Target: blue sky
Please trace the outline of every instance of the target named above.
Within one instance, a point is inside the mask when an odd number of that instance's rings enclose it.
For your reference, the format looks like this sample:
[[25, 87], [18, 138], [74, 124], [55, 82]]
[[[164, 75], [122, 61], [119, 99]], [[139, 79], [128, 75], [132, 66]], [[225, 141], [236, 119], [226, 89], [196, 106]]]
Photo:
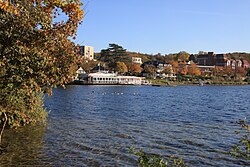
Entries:
[[96, 53], [102, 49], [106, 49], [110, 43], [115, 43], [120, 45], [129, 51], [153, 54], [159, 53], [163, 54], [176, 53], [182, 51], [186, 51], [190, 53], [197, 53], [200, 51], [213, 51], [217, 53], [240, 52], [250, 52], [250, 0], [81, 0], [85, 5], [86, 16], [82, 24], [79, 28], [76, 43], [82, 45], [89, 45], [94, 46]]

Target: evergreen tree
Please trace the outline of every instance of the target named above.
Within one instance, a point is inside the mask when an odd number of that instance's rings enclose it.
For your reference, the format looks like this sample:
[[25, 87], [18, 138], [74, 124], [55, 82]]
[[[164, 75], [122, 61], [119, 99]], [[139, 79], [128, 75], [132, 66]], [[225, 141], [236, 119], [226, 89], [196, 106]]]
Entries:
[[101, 50], [101, 54], [99, 60], [104, 62], [108, 63], [109, 69], [110, 67], [113, 71], [116, 68], [117, 62], [122, 62], [126, 63], [131, 62], [131, 59], [129, 55], [127, 54], [126, 49], [123, 48], [123, 47], [116, 44], [109, 44], [109, 48]]

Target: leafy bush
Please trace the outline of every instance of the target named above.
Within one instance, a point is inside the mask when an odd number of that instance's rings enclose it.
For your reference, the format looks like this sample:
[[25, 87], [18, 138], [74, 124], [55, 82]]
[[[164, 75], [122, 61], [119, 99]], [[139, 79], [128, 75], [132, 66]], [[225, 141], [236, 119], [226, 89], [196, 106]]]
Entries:
[[239, 120], [237, 123], [241, 126], [241, 130], [236, 132], [237, 135], [240, 135], [240, 139], [238, 144], [234, 145], [231, 151], [229, 151], [229, 154], [238, 159], [250, 160], [250, 125], [248, 124], [247, 124], [246, 120]]
[[146, 153], [142, 150], [136, 151], [133, 146], [130, 149], [130, 153], [137, 156], [138, 158], [138, 162], [139, 166], [146, 167], [186, 167], [186, 165], [183, 160], [183, 159], [175, 157], [176, 156], [163, 157], [160, 155], [156, 154], [152, 154]]
[[[1, 102], [0, 107], [0, 126], [1, 124], [2, 126], [5, 121], [7, 126], [15, 128], [21, 126], [25, 126], [23, 125], [39, 122], [44, 122], [46, 118], [47, 114], [47, 113], [44, 109], [43, 100], [43, 96], [42, 94], [32, 93], [27, 96], [27, 92], [24, 90], [17, 90], [7, 93], [3, 91], [5, 90], [0, 90], [0, 98]], [[5, 115], [5, 113], [7, 117], [7, 121], [6, 121]]]

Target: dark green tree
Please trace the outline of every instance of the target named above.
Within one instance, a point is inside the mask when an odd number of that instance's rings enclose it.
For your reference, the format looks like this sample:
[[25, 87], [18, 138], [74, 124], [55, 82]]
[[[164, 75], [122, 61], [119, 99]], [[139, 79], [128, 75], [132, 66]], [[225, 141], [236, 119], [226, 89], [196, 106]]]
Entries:
[[109, 44], [109, 48], [101, 50], [101, 54], [99, 58], [99, 60], [107, 63], [110, 69], [115, 70], [117, 62], [131, 63], [131, 57], [127, 54], [126, 49], [123, 48], [123, 47], [116, 44]]

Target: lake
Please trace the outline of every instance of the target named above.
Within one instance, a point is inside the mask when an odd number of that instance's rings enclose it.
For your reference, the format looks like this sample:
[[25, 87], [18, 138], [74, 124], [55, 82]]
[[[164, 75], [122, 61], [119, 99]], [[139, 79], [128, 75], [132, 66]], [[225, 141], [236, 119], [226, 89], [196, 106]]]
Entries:
[[129, 153], [129, 148], [133, 146], [138, 149], [142, 149], [146, 152], [150, 153], [159, 154], [163, 156], [176, 155], [184, 159], [188, 166], [242, 166], [250, 165], [250, 162], [235, 159], [224, 153], [230, 150], [231, 146], [239, 141], [234, 132], [240, 128], [235, 122], [240, 119], [250, 119], [250, 86], [188, 86], [166, 87], [138, 86], [89, 86], [73, 85], [63, 89], [60, 88], [54, 89], [53, 96], [45, 98], [45, 106], [49, 114], [46, 126], [29, 126], [15, 130], [7, 130], [3, 139], [5, 143], [9, 144], [8, 152], [0, 155], [0, 166], [116, 166], [137, 166], [137, 157]]

